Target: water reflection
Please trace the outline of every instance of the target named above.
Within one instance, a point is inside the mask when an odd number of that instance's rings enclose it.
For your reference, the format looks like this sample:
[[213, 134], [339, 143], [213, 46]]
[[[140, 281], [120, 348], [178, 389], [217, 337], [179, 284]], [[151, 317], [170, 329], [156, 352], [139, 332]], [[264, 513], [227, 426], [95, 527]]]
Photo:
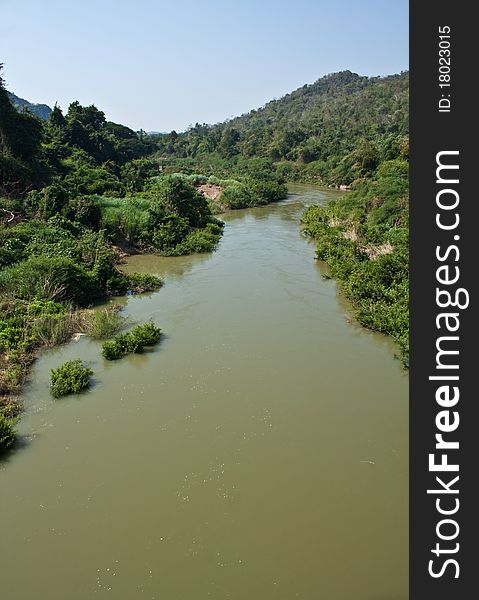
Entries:
[[204, 253], [185, 256], [173, 257], [165, 257], [153, 254], [135, 255], [129, 257], [127, 262], [121, 268], [126, 272], [152, 273], [161, 277], [167, 274], [169, 278], [181, 278], [191, 271], [194, 267], [211, 261], [212, 257], [212, 253]]

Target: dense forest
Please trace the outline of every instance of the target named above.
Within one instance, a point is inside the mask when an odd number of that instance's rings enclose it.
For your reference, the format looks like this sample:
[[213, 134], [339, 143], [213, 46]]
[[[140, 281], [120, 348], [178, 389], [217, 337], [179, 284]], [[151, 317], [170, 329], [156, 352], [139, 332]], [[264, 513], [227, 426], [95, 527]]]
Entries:
[[271, 175], [273, 173], [288, 180], [310, 180], [329, 185], [348, 185], [359, 178], [371, 176], [381, 162], [407, 156], [408, 142], [408, 92], [409, 78], [407, 73], [383, 78], [367, 78], [346, 71], [324, 77], [260, 108], [235, 119], [215, 125], [196, 125], [183, 134], [171, 133], [152, 137], [158, 148], [157, 154], [166, 165], [174, 164], [194, 170], [199, 166], [207, 173]]
[[[223, 223], [216, 216], [224, 210], [263, 205], [286, 197], [286, 181], [308, 181], [352, 190], [325, 208], [311, 207], [302, 218], [305, 232], [318, 240], [318, 257], [329, 265], [331, 275], [341, 281], [345, 294], [353, 303], [360, 323], [396, 337], [407, 365], [408, 295], [408, 74], [380, 78], [361, 77], [347, 71], [327, 76], [229, 122], [212, 125], [196, 125], [183, 133], [149, 135], [112, 122], [98, 108], [73, 102], [64, 113], [57, 105], [42, 120], [30, 111], [28, 103], [18, 103], [0, 79], [0, 451], [12, 443], [13, 422], [20, 409], [17, 394], [38, 349], [68, 340], [73, 332], [84, 331], [100, 338], [115, 333], [122, 323], [114, 309], [99, 315], [87, 309], [92, 302], [114, 295], [158, 289], [163, 282], [152, 276], [122, 273], [120, 256], [134, 252], [154, 252], [168, 256], [213, 251], [222, 236]], [[126, 338], [120, 338], [120, 355], [127, 347]]]

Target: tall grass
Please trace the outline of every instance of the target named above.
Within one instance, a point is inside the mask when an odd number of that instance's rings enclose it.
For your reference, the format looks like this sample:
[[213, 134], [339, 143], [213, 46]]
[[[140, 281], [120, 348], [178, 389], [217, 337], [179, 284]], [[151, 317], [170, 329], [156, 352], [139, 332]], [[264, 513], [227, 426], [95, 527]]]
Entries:
[[127, 325], [128, 319], [127, 317], [121, 315], [117, 306], [113, 306], [97, 310], [91, 311], [85, 316], [82, 331], [92, 338], [98, 340], [108, 339], [116, 334]]
[[140, 240], [144, 234], [148, 229], [149, 217], [148, 208], [152, 205], [149, 200], [142, 198], [111, 198], [97, 197], [96, 200], [101, 212], [102, 225], [110, 235], [114, 241], [119, 242], [125, 241], [131, 244]]

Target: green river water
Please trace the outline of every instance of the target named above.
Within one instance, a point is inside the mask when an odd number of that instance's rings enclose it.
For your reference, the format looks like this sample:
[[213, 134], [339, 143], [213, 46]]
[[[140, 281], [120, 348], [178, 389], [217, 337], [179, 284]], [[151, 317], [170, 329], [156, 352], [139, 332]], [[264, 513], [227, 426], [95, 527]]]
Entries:
[[[332, 198], [335, 193], [306, 186], [292, 186], [288, 200], [275, 205], [227, 214], [225, 233], [217, 252], [210, 255], [171, 258], [131, 256], [128, 269], [159, 274], [165, 279], [165, 287], [157, 293], [124, 299], [132, 323], [152, 318], [166, 336], [156, 350], [109, 364], [101, 358], [100, 344], [85, 338], [43, 354], [36, 363], [24, 394], [26, 410], [19, 424], [21, 442], [0, 465], [0, 597], [4, 600], [138, 600], [405, 600], [408, 596], [408, 432], [407, 375], [401, 368], [391, 341], [354, 325], [333, 281], [322, 279], [322, 266], [314, 261], [314, 246], [300, 234], [299, 217], [305, 206]], [[49, 370], [76, 356], [85, 360], [95, 371], [95, 384], [87, 394], [54, 401], [49, 394]]]

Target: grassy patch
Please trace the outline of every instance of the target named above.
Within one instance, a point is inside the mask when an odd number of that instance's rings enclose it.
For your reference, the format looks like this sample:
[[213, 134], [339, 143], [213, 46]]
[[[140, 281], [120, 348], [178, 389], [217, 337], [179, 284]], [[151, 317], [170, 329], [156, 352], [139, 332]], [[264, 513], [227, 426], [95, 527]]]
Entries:
[[126, 325], [127, 317], [122, 316], [120, 313], [120, 307], [116, 305], [104, 308], [88, 312], [84, 319], [84, 325], [81, 332], [83, 332], [93, 339], [102, 340], [110, 338], [119, 332]]

